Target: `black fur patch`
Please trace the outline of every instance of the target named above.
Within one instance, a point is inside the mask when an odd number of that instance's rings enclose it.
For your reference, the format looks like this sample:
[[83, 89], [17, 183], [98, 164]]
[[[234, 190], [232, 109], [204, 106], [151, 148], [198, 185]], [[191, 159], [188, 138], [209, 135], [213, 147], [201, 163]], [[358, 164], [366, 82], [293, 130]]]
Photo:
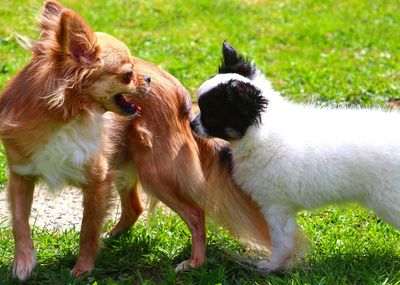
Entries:
[[198, 102], [201, 112], [200, 119], [203, 125], [207, 130], [209, 135], [221, 138], [227, 140], [233, 140], [240, 139], [251, 125], [258, 125], [261, 121], [261, 114], [266, 109], [268, 102], [260, 90], [250, 83], [237, 80], [231, 80], [214, 87], [206, 93], [201, 95]]
[[226, 167], [229, 169], [229, 173], [231, 173], [233, 169], [233, 164], [232, 151], [229, 145], [227, 144], [220, 149], [219, 153], [220, 163], [223, 166], [221, 167]]
[[242, 114], [248, 116], [249, 123], [253, 125], [259, 125], [261, 122], [261, 114], [266, 108], [268, 104], [268, 100], [263, 96], [261, 91], [250, 83], [237, 80], [230, 80], [226, 87], [227, 89], [228, 99], [232, 100], [236, 102], [237, 100], [238, 108]]
[[219, 73], [236, 73], [250, 79], [255, 75], [256, 69], [255, 65], [248, 60], [244, 58], [240, 55], [238, 55], [237, 51], [230, 45], [226, 42], [223, 43], [222, 52], [223, 56], [222, 57], [222, 63], [219, 69]]

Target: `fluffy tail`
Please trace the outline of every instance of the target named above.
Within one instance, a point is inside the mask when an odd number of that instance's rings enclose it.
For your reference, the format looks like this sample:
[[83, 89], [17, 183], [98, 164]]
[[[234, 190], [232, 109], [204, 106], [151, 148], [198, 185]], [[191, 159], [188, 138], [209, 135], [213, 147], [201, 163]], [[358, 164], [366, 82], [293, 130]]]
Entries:
[[233, 235], [247, 242], [266, 248], [270, 248], [271, 243], [267, 223], [264, 218], [258, 205], [245, 193], [236, 186], [232, 178], [231, 171], [232, 164], [230, 148], [226, 142], [217, 139], [207, 140], [196, 137], [196, 141], [199, 147], [200, 158], [208, 187], [204, 194], [208, 197], [204, 197], [203, 202], [205, 201], [206, 205], [202, 205], [208, 216], [227, 228]]

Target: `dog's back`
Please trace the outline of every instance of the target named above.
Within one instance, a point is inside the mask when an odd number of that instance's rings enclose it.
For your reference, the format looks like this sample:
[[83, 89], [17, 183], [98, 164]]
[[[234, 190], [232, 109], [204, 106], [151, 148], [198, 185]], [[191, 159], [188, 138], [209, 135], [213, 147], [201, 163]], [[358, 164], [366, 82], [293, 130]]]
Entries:
[[[363, 109], [329, 109], [295, 104], [284, 101], [278, 102], [279, 106], [274, 106], [272, 99], [268, 108], [263, 115], [263, 124], [257, 127], [251, 127], [243, 140], [235, 143], [235, 160], [240, 164], [241, 151], [245, 145], [254, 144], [251, 154], [243, 153], [250, 159], [257, 162], [253, 169], [248, 169], [246, 163], [241, 164], [241, 171], [247, 175], [237, 175], [238, 182], [250, 185], [249, 189], [264, 191], [266, 204], [283, 203], [291, 198], [290, 203], [306, 208], [314, 208], [330, 203], [357, 202], [370, 207], [388, 195], [400, 197], [400, 133], [393, 130], [400, 122], [400, 113]], [[283, 191], [278, 187], [268, 187], [267, 185], [283, 185], [288, 191]]]

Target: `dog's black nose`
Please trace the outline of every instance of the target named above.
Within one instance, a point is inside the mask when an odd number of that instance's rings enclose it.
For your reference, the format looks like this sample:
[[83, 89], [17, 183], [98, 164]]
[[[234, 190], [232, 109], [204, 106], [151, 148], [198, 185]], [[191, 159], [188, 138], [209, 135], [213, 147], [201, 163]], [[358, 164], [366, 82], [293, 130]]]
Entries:
[[193, 120], [190, 122], [190, 126], [192, 130], [194, 130], [196, 126], [195, 120]]
[[151, 77], [147, 76], [143, 76], [143, 80], [147, 82], [147, 83], [151, 83]]

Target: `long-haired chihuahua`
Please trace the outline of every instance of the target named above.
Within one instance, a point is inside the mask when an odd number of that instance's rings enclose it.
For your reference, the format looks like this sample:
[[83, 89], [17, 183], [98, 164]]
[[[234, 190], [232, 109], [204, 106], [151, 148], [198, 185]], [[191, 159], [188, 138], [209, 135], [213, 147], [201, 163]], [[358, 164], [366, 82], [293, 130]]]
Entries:
[[100, 229], [106, 212], [109, 190], [111, 181], [107, 155], [107, 144], [104, 138], [102, 114], [106, 111], [113, 111], [122, 115], [133, 116], [137, 113], [137, 108], [126, 101], [124, 96], [145, 94], [150, 89], [150, 78], [136, 73], [130, 53], [125, 44], [109, 35], [102, 33], [94, 33], [82, 17], [73, 11], [64, 7], [56, 1], [50, 0], [45, 2], [40, 19], [40, 37], [35, 41], [29, 43], [28, 47], [32, 54], [30, 61], [6, 86], [0, 98], [0, 137], [3, 142], [7, 156], [9, 171], [8, 190], [15, 244], [14, 275], [21, 280], [27, 279], [35, 266], [35, 253], [28, 220], [30, 214], [34, 187], [39, 181], [44, 182], [53, 192], [68, 184], [82, 188], [84, 197], [83, 202], [84, 210], [80, 240], [80, 249], [77, 262], [72, 272], [77, 276], [92, 269], [99, 242]]

